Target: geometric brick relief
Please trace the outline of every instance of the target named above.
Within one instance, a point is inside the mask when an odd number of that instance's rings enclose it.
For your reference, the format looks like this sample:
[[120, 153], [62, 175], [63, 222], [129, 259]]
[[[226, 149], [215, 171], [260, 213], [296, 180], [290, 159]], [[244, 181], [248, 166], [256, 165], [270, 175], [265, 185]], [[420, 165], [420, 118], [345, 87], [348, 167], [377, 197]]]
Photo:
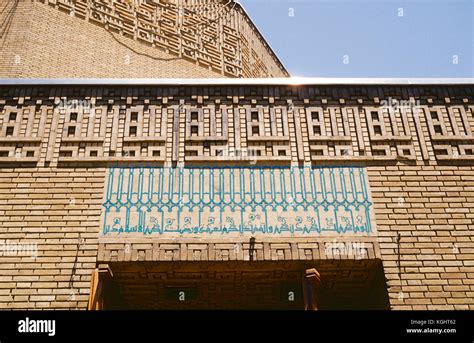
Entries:
[[93, 103], [84, 103], [79, 106], [73, 105], [66, 109], [59, 107], [55, 116], [59, 116], [58, 129], [62, 127], [60, 138], [59, 162], [89, 163], [94, 162], [134, 161], [138, 162], [149, 161], [164, 161], [166, 156], [165, 146], [166, 136], [167, 110], [155, 105], [97, 105]]
[[335, 261], [352, 260], [358, 260], [361, 265], [369, 260], [381, 257], [376, 236], [345, 237], [337, 239], [328, 236], [300, 237], [270, 237], [249, 239], [248, 237], [234, 238], [228, 240], [215, 238], [204, 241], [182, 237], [178, 241], [161, 237], [157, 240], [148, 237], [134, 238], [127, 236], [119, 237], [110, 235], [99, 238], [98, 262], [132, 261], [271, 261], [287, 261], [296, 260], [317, 261], [330, 260]]
[[88, 160], [99, 160], [104, 158], [104, 145], [106, 125], [106, 108], [98, 108], [83, 106], [76, 106], [74, 102], [67, 108], [58, 107], [58, 112], [54, 115], [59, 115], [60, 119], [58, 125], [59, 129], [62, 125], [61, 144], [59, 155], [59, 161], [74, 161], [86, 158]]
[[376, 159], [394, 159], [401, 158], [410, 160], [416, 158], [408, 121], [406, 110], [404, 107], [395, 109], [390, 106], [382, 107], [364, 107], [369, 135], [371, 144], [371, 154]]
[[[122, 146], [122, 160], [129, 161], [137, 160], [142, 161], [164, 161], [166, 154], [165, 146], [166, 138], [166, 127], [168, 118], [167, 111], [159, 106], [145, 104], [145, 105], [130, 106], [129, 108], [120, 111], [119, 121], [123, 120], [124, 132]], [[114, 144], [111, 144], [111, 151], [114, 151]]]
[[306, 110], [306, 119], [308, 130], [308, 136], [311, 158], [313, 161], [335, 157], [347, 157], [355, 155], [352, 144], [348, 118], [346, 109], [342, 110], [338, 107], [308, 107]]
[[457, 106], [422, 106], [420, 110], [425, 114], [426, 119], [433, 148], [435, 155], [438, 160], [470, 160], [474, 159], [474, 138], [468, 118], [466, 110], [464, 106], [461, 105]]
[[0, 107], [0, 162], [36, 163], [39, 159], [41, 143], [44, 131], [44, 126], [46, 119], [46, 109], [34, 106], [23, 106], [20, 100], [18, 106], [8, 106]]
[[37, 0], [62, 11], [73, 17], [86, 20], [104, 28], [112, 34], [120, 34], [189, 61], [196, 65], [230, 77], [276, 77], [289, 76], [285, 69], [242, 8], [234, 2], [224, 1], [176, 2], [167, 0], [139, 1], [126, 1], [104, 0], [99, 1], [81, 0], [72, 1], [66, 0]]
[[221, 158], [227, 155], [228, 139], [228, 112], [225, 107], [212, 105], [204, 107], [187, 107], [186, 112], [185, 161], [207, 161]]
[[[417, 158], [412, 138], [409, 121], [410, 114], [403, 108], [382, 107], [334, 106], [310, 106], [304, 108], [305, 114], [300, 107], [296, 111], [295, 123], [300, 121], [306, 123], [307, 137], [309, 145], [309, 154], [311, 162], [320, 162], [336, 160], [355, 161], [361, 161], [412, 160]], [[294, 126], [298, 128], [300, 124]]]
[[109, 168], [103, 207], [103, 235], [160, 235], [166, 237], [194, 236], [199, 237], [239, 237], [243, 235], [265, 236], [309, 236], [349, 234], [370, 235], [375, 234], [372, 205], [364, 168], [296, 168], [271, 167], [239, 168]]
[[[256, 161], [261, 161], [265, 160], [269, 161], [273, 160], [284, 161], [291, 161], [290, 143], [287, 112], [285, 107], [252, 105], [236, 110], [239, 114], [244, 113], [246, 134], [245, 138], [248, 155], [255, 157]], [[242, 120], [242, 115], [239, 115], [236, 120]]]
[[[0, 89], [0, 163], [37, 164], [65, 164], [152, 163], [169, 166], [198, 165], [274, 165], [283, 166], [359, 163], [363, 165], [392, 163], [435, 164], [439, 161], [450, 163], [474, 159], [474, 119], [469, 98], [457, 96], [429, 101], [418, 98], [416, 106], [386, 106], [380, 101], [372, 102], [357, 96], [357, 103], [350, 98], [338, 105], [335, 98], [325, 101], [316, 96], [301, 99], [291, 92], [291, 87], [231, 87], [215, 85], [210, 87], [114, 87], [102, 86], [95, 90], [90, 87], [61, 89], [40, 87], [31, 88], [4, 86]], [[333, 87], [300, 86], [299, 93], [330, 92]], [[347, 91], [356, 92], [361, 90], [353, 87]], [[415, 91], [401, 87], [401, 91]]]

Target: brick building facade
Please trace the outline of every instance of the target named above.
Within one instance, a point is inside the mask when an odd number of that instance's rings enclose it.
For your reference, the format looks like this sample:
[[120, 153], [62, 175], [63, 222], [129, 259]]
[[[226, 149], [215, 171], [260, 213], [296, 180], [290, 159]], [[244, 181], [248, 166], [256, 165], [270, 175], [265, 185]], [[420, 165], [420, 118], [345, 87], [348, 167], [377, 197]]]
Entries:
[[166, 78], [269, 77], [287, 77], [288, 73], [241, 6], [232, 1], [224, 0], [163, 1], [157, 0], [142, 1], [114, 0], [15, 0], [6, 2], [0, 16], [0, 77], [10, 78]]
[[[473, 219], [474, 215], [474, 135], [473, 83], [469, 80], [307, 80], [297, 83], [292, 79], [234, 79], [230, 77], [288, 76], [285, 70], [240, 6], [213, 1], [210, 12], [227, 14], [202, 24], [221, 39], [217, 50], [208, 49], [190, 23], [205, 19], [204, 1], [191, 1], [196, 11], [180, 10], [179, 3], [159, 1], [27, 1], [18, 1], [0, 38], [9, 47], [0, 53], [0, 77], [17, 79], [1, 79], [0, 90], [0, 308], [28, 309], [147, 308], [303, 309], [308, 303], [308, 270], [316, 269], [320, 280], [309, 287], [321, 309], [472, 309], [474, 289]], [[58, 45], [74, 37], [81, 55]], [[21, 80], [17, 78], [57, 78], [109, 78], [90, 80]], [[92, 40], [108, 46], [87, 58]], [[177, 80], [128, 80], [124, 77], [181, 77]], [[38, 39], [18, 39], [22, 34], [38, 32]], [[54, 30], [48, 33], [47, 18], [51, 19]], [[62, 38], [40, 41], [42, 35]], [[122, 55], [131, 57], [124, 69]], [[28, 20], [33, 12], [43, 20]], [[126, 46], [116, 41], [116, 30]], [[186, 77], [213, 78], [191, 80]]]

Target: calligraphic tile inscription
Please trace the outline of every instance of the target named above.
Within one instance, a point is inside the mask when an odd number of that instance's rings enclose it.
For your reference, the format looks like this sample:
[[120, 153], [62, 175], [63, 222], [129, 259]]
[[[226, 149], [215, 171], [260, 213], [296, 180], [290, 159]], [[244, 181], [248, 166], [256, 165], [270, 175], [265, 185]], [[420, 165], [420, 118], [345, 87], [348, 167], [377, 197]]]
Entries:
[[160, 168], [144, 167], [128, 168], [116, 167], [108, 170], [103, 206], [102, 235], [107, 236], [174, 236], [199, 237], [212, 236], [237, 237], [242, 235], [263, 236], [308, 236], [349, 234], [366, 235], [375, 235], [372, 205], [365, 169], [356, 167], [270, 167]]

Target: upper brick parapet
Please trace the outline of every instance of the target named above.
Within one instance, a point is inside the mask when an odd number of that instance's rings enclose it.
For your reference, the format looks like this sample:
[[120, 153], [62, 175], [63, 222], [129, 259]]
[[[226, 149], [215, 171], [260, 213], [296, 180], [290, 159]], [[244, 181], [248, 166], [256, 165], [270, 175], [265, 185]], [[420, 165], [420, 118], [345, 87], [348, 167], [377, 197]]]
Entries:
[[[110, 33], [131, 39], [165, 52], [171, 56], [191, 62], [212, 72], [228, 77], [284, 77], [289, 75], [284, 67], [241, 6], [234, 1], [224, 0], [194, 0], [185, 2], [177, 0], [32, 0], [39, 3], [46, 4], [73, 17], [102, 27]], [[176, 73], [175, 77], [189, 77], [183, 70], [183, 75]], [[148, 77], [144, 69], [139, 77]], [[110, 73], [109, 77], [122, 77]], [[50, 52], [44, 51], [45, 57]], [[43, 37], [48, 40], [54, 37]], [[64, 42], [65, 45], [73, 42]]]
[[31, 163], [40, 165], [70, 163], [150, 162], [172, 164], [216, 163], [230, 165], [238, 163], [287, 164], [369, 163], [382, 165], [396, 163], [419, 165], [474, 163], [474, 113], [472, 84], [456, 85], [293, 85], [242, 85], [184, 85], [116, 86], [92, 85], [68, 86], [38, 86], [16, 85], [0, 87], [0, 163]]

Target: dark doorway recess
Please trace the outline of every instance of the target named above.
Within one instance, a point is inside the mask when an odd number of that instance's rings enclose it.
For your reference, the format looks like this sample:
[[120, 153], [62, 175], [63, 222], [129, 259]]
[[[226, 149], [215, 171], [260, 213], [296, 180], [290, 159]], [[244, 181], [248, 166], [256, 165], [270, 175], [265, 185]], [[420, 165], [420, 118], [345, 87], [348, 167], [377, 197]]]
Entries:
[[286, 261], [269, 261], [183, 262], [120, 262], [108, 264], [113, 275], [103, 281], [103, 309], [182, 309], [277, 310], [304, 310], [302, 282], [306, 269], [316, 268], [321, 278], [321, 285], [318, 294], [320, 310], [382, 310], [389, 309], [387, 289], [381, 261], [377, 259], [363, 260]]

